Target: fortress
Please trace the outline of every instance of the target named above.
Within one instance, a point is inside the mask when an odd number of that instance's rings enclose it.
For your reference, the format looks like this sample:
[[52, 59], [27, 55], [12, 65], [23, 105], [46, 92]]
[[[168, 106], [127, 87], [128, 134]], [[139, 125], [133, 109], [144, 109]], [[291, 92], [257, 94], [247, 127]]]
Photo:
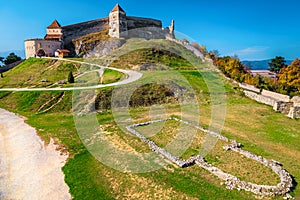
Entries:
[[85, 22], [66, 26], [61, 26], [57, 20], [54, 20], [51, 25], [47, 27], [45, 37], [25, 40], [25, 44], [26, 58], [41, 56], [46, 56], [51, 57], [56, 56], [60, 53], [69, 53], [73, 56], [77, 55], [75, 48], [74, 40], [87, 35], [103, 31], [107, 31], [110, 38], [118, 39], [123, 38], [125, 39], [135, 37], [135, 38], [156, 39], [160, 39], [175, 38], [174, 33], [174, 20], [170, 26], [166, 28], [162, 28], [162, 23], [160, 20], [145, 18], [127, 16], [125, 11], [117, 4], [110, 13], [108, 17]]

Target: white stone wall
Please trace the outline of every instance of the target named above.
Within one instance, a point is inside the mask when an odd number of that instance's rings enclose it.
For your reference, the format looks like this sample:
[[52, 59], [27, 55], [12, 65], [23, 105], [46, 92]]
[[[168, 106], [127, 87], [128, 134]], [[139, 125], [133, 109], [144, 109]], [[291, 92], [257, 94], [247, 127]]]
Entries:
[[30, 58], [31, 57], [35, 57], [36, 51], [36, 49], [35, 40], [29, 40], [25, 41], [25, 47], [26, 59]]
[[285, 95], [273, 92], [266, 90], [262, 90], [262, 95], [268, 97], [270, 97], [279, 101], [288, 102], [290, 101], [290, 97], [287, 95]]
[[128, 29], [127, 28], [126, 13], [124, 12], [118, 11], [114, 11], [116, 12], [111, 12], [109, 15], [109, 35], [114, 38], [126, 37], [126, 35], [125, 35]]
[[274, 110], [280, 112], [285, 115], [289, 117], [294, 119], [296, 118], [300, 118], [300, 97], [295, 97], [291, 99], [293, 100], [288, 101], [286, 100], [291, 98], [289, 96], [276, 93], [265, 90], [263, 90], [262, 94], [247, 90], [244, 90], [244, 94], [249, 98], [261, 103], [266, 104], [272, 106]]
[[273, 105], [275, 105], [277, 101], [275, 99], [261, 95], [254, 92], [245, 90], [244, 93], [246, 96], [258, 102], [269, 105], [273, 107], [275, 106]]
[[60, 28], [56, 29], [47, 29], [46, 31], [48, 35], [62, 35], [62, 29]]
[[300, 107], [300, 96], [295, 96], [290, 100], [294, 103], [294, 107]]
[[239, 83], [239, 87], [246, 90], [252, 91], [258, 93], [260, 93], [260, 89], [255, 87], [255, 86], [242, 83]]

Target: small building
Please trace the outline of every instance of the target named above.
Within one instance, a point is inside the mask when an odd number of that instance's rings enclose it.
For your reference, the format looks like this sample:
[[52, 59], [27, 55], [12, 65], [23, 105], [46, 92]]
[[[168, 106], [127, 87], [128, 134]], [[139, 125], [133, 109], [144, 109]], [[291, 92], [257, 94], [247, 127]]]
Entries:
[[57, 49], [55, 52], [55, 57], [64, 58], [64, 57], [68, 57], [70, 52], [69, 50], [65, 49]]

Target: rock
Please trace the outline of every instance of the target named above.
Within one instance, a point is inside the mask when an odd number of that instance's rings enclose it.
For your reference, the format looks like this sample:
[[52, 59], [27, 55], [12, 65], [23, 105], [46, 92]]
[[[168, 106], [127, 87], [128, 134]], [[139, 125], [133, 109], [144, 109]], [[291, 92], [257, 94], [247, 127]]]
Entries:
[[66, 84], [66, 81], [64, 80], [59, 80], [61, 81], [56, 82], [61, 85]]

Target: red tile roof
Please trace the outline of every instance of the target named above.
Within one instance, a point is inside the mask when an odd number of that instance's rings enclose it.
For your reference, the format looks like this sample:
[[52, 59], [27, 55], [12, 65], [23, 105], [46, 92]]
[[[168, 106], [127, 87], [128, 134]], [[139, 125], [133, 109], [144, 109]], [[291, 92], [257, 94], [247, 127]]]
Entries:
[[125, 12], [120, 6], [119, 4], [115, 4], [117, 5], [113, 8], [112, 12], [118, 11]]
[[48, 34], [43, 38], [46, 39], [61, 39], [62, 35], [56, 34], [57, 35], [52, 35]]
[[57, 50], [56, 51], [56, 52], [61, 53], [70, 53], [70, 51], [66, 49], [59, 49]]
[[48, 29], [54, 29], [61, 28], [61, 26], [57, 20], [54, 20], [51, 24], [51, 25], [46, 28]]

